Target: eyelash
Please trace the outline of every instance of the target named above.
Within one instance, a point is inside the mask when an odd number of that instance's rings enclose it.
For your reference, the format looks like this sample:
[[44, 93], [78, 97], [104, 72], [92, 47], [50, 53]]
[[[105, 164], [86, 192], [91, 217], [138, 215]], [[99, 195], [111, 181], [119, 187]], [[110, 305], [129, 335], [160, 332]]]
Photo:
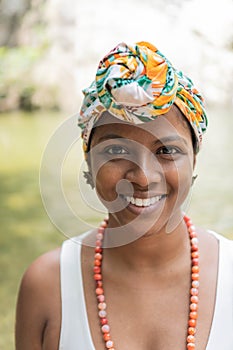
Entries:
[[[164, 147], [160, 147], [155, 153], [155, 155], [159, 155], [165, 157], [170, 157], [175, 155], [181, 153], [180, 149], [176, 147], [172, 146], [162, 146]], [[127, 154], [129, 154], [129, 152], [123, 147], [119, 145], [112, 145], [104, 150], [104, 153], [114, 156], [119, 156]]]
[[[178, 148], [171, 146], [164, 146], [160, 148], [156, 151], [156, 154], [163, 155], [167, 156], [165, 155], [169, 155], [168, 156], [174, 155], [178, 153], [182, 153], [181, 152]], [[163, 152], [164, 151], [166, 152]]]
[[[109, 148], [105, 149], [105, 153], [112, 155], [117, 155], [128, 154], [129, 152], [123, 148], [124, 147], [117, 145], [113, 145], [115, 146], [107, 147]], [[120, 150], [124, 152], [113, 152], [114, 148], [116, 150]]]

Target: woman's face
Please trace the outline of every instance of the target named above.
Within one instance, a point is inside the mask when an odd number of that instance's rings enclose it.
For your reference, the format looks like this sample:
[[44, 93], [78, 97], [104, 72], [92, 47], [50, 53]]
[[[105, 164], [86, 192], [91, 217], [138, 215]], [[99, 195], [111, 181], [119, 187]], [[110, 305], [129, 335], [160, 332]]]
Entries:
[[195, 161], [190, 130], [177, 108], [172, 108], [167, 114], [160, 116], [153, 121], [137, 125], [120, 121], [109, 115], [103, 115], [93, 134], [89, 158], [89, 164], [98, 196], [109, 211], [109, 223], [112, 227], [116, 227], [130, 224], [131, 229], [135, 227], [141, 227], [146, 233], [160, 230], [171, 218], [181, 214], [181, 206], [188, 194], [192, 183], [192, 177]]

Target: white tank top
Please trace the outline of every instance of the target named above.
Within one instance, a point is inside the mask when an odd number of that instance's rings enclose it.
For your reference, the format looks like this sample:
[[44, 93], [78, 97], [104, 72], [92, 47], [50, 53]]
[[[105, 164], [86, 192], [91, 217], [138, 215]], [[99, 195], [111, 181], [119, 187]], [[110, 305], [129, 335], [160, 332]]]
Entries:
[[[72, 240], [68, 240], [63, 243], [61, 255], [61, 288], [62, 310], [62, 318], [60, 338], [59, 350], [95, 350], [92, 339], [89, 326], [85, 301], [83, 285], [81, 263], [81, 244]], [[233, 350], [233, 242], [217, 234], [212, 232], [219, 240], [219, 265], [217, 287], [216, 302], [213, 320], [207, 347], [206, 350]]]

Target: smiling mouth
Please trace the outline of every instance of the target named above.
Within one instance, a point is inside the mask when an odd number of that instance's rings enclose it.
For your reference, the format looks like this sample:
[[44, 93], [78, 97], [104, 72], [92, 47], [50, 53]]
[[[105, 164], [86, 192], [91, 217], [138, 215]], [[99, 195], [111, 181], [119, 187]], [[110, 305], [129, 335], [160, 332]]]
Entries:
[[155, 196], [148, 198], [143, 199], [141, 198], [137, 198], [130, 196], [124, 196], [123, 194], [123, 198], [128, 202], [126, 203], [132, 204], [138, 207], [148, 207], [155, 204], [155, 203], [160, 201], [160, 200], [166, 196], [167, 195], [161, 195]]

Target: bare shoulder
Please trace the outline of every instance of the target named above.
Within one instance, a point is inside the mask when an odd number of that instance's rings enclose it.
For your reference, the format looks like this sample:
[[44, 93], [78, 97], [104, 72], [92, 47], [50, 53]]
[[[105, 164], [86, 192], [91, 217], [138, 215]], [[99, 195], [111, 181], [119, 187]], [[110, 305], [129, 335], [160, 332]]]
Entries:
[[42, 297], [44, 293], [46, 298], [47, 293], [45, 291], [49, 289], [53, 286], [54, 288], [54, 282], [58, 281], [59, 277], [60, 265], [60, 248], [54, 250], [44, 254], [37, 258], [27, 269], [23, 276], [21, 283], [20, 291], [28, 292], [32, 295], [31, 292], [39, 293], [43, 294], [40, 296]]
[[44, 344], [44, 335], [48, 327], [56, 321], [57, 323], [55, 328], [59, 329], [60, 315], [60, 247], [43, 255], [36, 259], [28, 268], [24, 274], [21, 282], [18, 297], [16, 319], [16, 349], [30, 349], [31, 345], [34, 344], [34, 349], [42, 349], [42, 345]]

